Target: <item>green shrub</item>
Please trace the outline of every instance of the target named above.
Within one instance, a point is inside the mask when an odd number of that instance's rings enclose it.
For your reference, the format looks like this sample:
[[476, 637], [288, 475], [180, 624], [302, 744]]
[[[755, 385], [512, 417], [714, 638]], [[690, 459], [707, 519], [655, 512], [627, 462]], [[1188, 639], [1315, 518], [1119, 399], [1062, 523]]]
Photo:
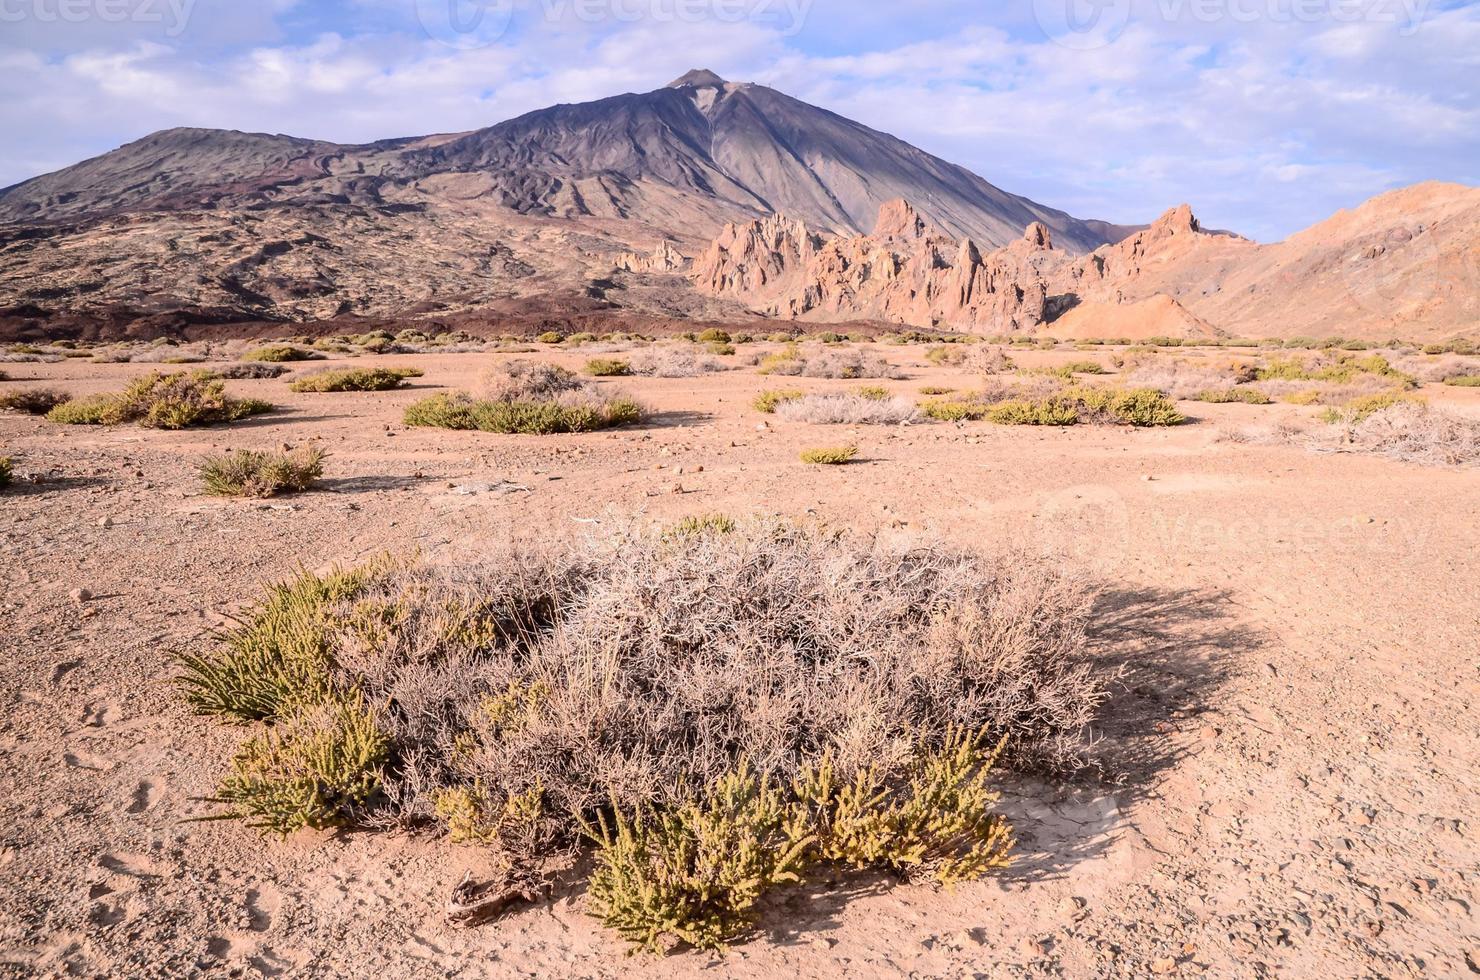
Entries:
[[1208, 403], [1222, 404], [1227, 403], [1240, 403], [1256, 405], [1267, 405], [1272, 403], [1270, 397], [1258, 389], [1241, 386], [1230, 386], [1232, 387], [1205, 390], [1195, 395], [1192, 400]]
[[919, 391], [921, 395], [930, 396], [939, 396], [952, 393], [954, 389], [948, 387], [936, 386], [927, 386], [921, 388]]
[[665, 532], [666, 537], [675, 538], [709, 534], [731, 534], [739, 527], [734, 519], [724, 514], [709, 514], [698, 516], [689, 516]]
[[1355, 357], [1344, 353], [1328, 363], [1310, 363], [1295, 357], [1272, 357], [1256, 371], [1257, 380], [1274, 380], [1350, 382], [1359, 374], [1369, 374], [1387, 378], [1405, 387], [1416, 387], [1416, 379], [1393, 368], [1386, 358], [1376, 354], [1365, 357]]
[[0, 396], [0, 410], [10, 410], [33, 415], [45, 415], [53, 409], [69, 400], [69, 396], [60, 390], [44, 388], [33, 388], [13, 391]]
[[402, 418], [406, 425], [416, 427], [429, 427], [459, 430], [472, 430], [478, 427], [473, 413], [477, 403], [467, 395], [439, 393], [417, 401], [407, 407]]
[[257, 399], [231, 399], [225, 393], [224, 382], [208, 372], [164, 374], [155, 372], [134, 381], [120, 394], [100, 395], [59, 405], [46, 414], [49, 421], [65, 424], [96, 424], [111, 425], [132, 422], [151, 428], [178, 429], [194, 425], [208, 425], [234, 421], [273, 410], [273, 405]]
[[1444, 383], [1449, 386], [1462, 387], [1480, 387], [1480, 375], [1473, 375], [1469, 376], [1457, 376], [1448, 378]]
[[627, 376], [631, 374], [631, 367], [627, 361], [616, 359], [598, 359], [589, 360], [583, 369], [586, 374], [597, 377], [604, 377]]
[[736, 349], [734, 345], [728, 343], [718, 342], [707, 344], [707, 349], [708, 353], [716, 356], [731, 356], [736, 354]]
[[752, 404], [757, 411], [767, 414], [774, 414], [778, 405], [790, 401], [794, 401], [803, 397], [805, 392], [795, 389], [763, 390], [754, 400]]
[[301, 492], [311, 489], [323, 473], [323, 463], [327, 454], [317, 447], [307, 447], [294, 451], [282, 453], [242, 450], [206, 458], [198, 468], [206, 493], [211, 495], [267, 498], [283, 492]]
[[47, 412], [46, 417], [49, 421], [61, 424], [80, 425], [93, 425], [110, 424], [109, 419], [113, 417], [114, 397], [107, 395], [96, 395], [61, 403]]
[[801, 350], [795, 343], [790, 343], [782, 350], [771, 354], [762, 359], [757, 369], [759, 374], [765, 375], [783, 371], [797, 362], [803, 361]]
[[248, 825], [285, 836], [303, 828], [326, 829], [351, 824], [357, 809], [364, 806], [380, 790], [389, 756], [390, 741], [357, 696], [333, 698], [313, 707], [299, 709], [280, 723], [248, 741], [233, 758], [232, 769], [210, 801], [227, 808], [210, 819], [243, 819]]
[[176, 658], [181, 669], [175, 680], [197, 713], [223, 716], [242, 721], [275, 720], [302, 708], [324, 703], [334, 691], [329, 675], [331, 649], [349, 620], [340, 608], [359, 597], [396, 566], [383, 559], [352, 570], [336, 570], [323, 576], [305, 572], [295, 579], [270, 586], [264, 599], [245, 611], [238, 625], [216, 636], [217, 649], [205, 654], [184, 654]]
[[1065, 369], [1071, 374], [1078, 374], [1101, 375], [1106, 373], [1104, 368], [1096, 362], [1092, 361], [1076, 361], [1065, 365]]
[[1162, 393], [1154, 389], [1073, 388], [1043, 398], [1001, 402], [988, 408], [986, 418], [995, 423], [1013, 425], [1071, 425], [1083, 421], [1103, 421], [1140, 427], [1177, 425], [1185, 421], [1185, 416], [1176, 410], [1175, 404]]
[[634, 400], [624, 397], [602, 399], [498, 400], [478, 401], [461, 394], [439, 394], [414, 403], [405, 410], [404, 421], [409, 426], [434, 427], [463, 430], [478, 430], [502, 434], [550, 434], [588, 432], [639, 422], [642, 417], [642, 409]]
[[1013, 842], [1009, 823], [993, 811], [1001, 795], [989, 789], [990, 774], [1005, 745], [1005, 738], [991, 752], [985, 748], [986, 732], [971, 734], [951, 727], [939, 747], [920, 752], [908, 783], [890, 785], [874, 767], [860, 768], [848, 783], [837, 778], [830, 756], [803, 770], [792, 786], [793, 795], [803, 813], [815, 850], [811, 857], [856, 868], [883, 867], [912, 880], [931, 879], [945, 886], [979, 878], [992, 869], [1008, 866]]
[[408, 379], [421, 376], [425, 373], [415, 368], [347, 368], [321, 371], [301, 377], [289, 385], [292, 391], [303, 392], [387, 391], [402, 387]]
[[575, 346], [594, 342], [598, 339], [593, 333], [587, 332], [578, 332], [567, 337], [565, 341], [568, 345]]
[[888, 389], [881, 386], [865, 386], [856, 390], [856, 394], [863, 398], [874, 401], [888, 401], [892, 396]]
[[723, 330], [715, 328], [709, 328], [699, 333], [696, 338], [698, 342], [709, 344], [717, 343], [722, 344], [730, 344], [732, 340], [731, 334]]
[[954, 399], [950, 400], [939, 399], [923, 402], [919, 408], [926, 416], [940, 421], [957, 422], [981, 419], [987, 416], [988, 406], [971, 400]]
[[1107, 388], [1072, 389], [1069, 394], [1091, 413], [1114, 422], [1140, 427], [1177, 425], [1187, 421], [1170, 399], [1160, 391], [1148, 388], [1123, 390]]
[[859, 449], [857, 446], [825, 447], [805, 450], [799, 455], [802, 462], [811, 465], [843, 465], [853, 460], [859, 455]]
[[1080, 406], [1074, 399], [1064, 396], [1057, 395], [1035, 400], [1012, 400], [998, 403], [985, 409], [984, 417], [993, 423], [1007, 425], [1073, 425], [1079, 422]]
[[537, 342], [550, 345], [557, 345], [562, 343], [565, 339], [564, 335], [555, 331], [548, 331], [536, 337]]
[[699, 949], [722, 950], [754, 925], [758, 901], [767, 890], [781, 883], [798, 882], [809, 841], [802, 823], [774, 784], [759, 779], [744, 765], [714, 785], [703, 802], [689, 802], [664, 813], [645, 809], [629, 819], [617, 807], [609, 823], [604, 816], [586, 832], [597, 844], [588, 895], [600, 920], [638, 948], [662, 953], [665, 937], [672, 936]]
[[248, 362], [260, 362], [277, 363], [303, 361], [312, 359], [317, 356], [314, 352], [290, 345], [269, 345], [254, 349], [242, 355], [241, 360]]

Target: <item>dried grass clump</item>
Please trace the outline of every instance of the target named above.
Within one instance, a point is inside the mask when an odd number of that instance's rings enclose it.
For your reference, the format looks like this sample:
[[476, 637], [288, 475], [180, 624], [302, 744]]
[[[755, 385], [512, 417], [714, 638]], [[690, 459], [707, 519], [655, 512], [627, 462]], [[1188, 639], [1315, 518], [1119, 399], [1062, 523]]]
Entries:
[[233, 399], [225, 394], [224, 382], [209, 372], [201, 371], [166, 374], [155, 372], [135, 380], [122, 393], [101, 395], [62, 403], [47, 413], [47, 420], [64, 424], [93, 424], [110, 425], [134, 422], [144, 427], [173, 429], [230, 422], [273, 410], [273, 405], [257, 399]]
[[1126, 361], [1119, 380], [1128, 386], [1155, 389], [1177, 400], [1199, 400], [1204, 392], [1234, 390], [1254, 380], [1256, 376], [1256, 369], [1253, 365], [1233, 361], [1217, 362], [1195, 362], [1182, 358], [1174, 359], [1154, 355], [1144, 358], [1131, 358]]
[[550, 362], [519, 360], [507, 363], [488, 372], [483, 379], [483, 394], [490, 399], [501, 401], [544, 401], [566, 393], [583, 391], [590, 388], [590, 384], [568, 369]]
[[247, 742], [217, 796], [225, 812], [281, 833], [300, 826], [409, 825], [432, 820], [522, 866], [596, 836], [593, 906], [639, 944], [674, 936], [709, 947], [743, 934], [759, 890], [817, 862], [878, 866], [943, 881], [975, 876], [1005, 858], [1006, 828], [992, 813], [985, 777], [1003, 737], [1008, 761], [1067, 770], [1085, 762], [1086, 731], [1106, 688], [1086, 646], [1092, 594], [1069, 570], [1016, 555], [990, 560], [936, 543], [851, 537], [813, 527], [754, 521], [689, 533], [625, 528], [605, 539], [491, 547], [474, 566], [386, 563], [281, 585], [206, 651], [182, 659], [182, 684], [197, 710], [272, 723], [271, 734]]
[[1224, 433], [1221, 438], [1228, 442], [1302, 446], [1314, 452], [1370, 454], [1421, 465], [1467, 467], [1480, 463], [1480, 421], [1431, 408], [1419, 400], [1404, 399], [1359, 418], [1349, 416], [1311, 430], [1284, 424], [1268, 429], [1240, 430]]
[[0, 410], [9, 410], [34, 415], [45, 415], [53, 409], [69, 400], [70, 396], [61, 390], [46, 388], [33, 388], [13, 391], [0, 395]]
[[1480, 375], [1464, 375], [1448, 377], [1444, 382], [1445, 385], [1455, 387], [1480, 387]]
[[1239, 403], [1257, 405], [1267, 405], [1272, 403], [1270, 396], [1259, 389], [1247, 386], [1237, 386], [1224, 388], [1204, 390], [1193, 396], [1191, 400], [1215, 404]]
[[268, 380], [280, 378], [290, 370], [280, 364], [264, 362], [242, 362], [226, 365], [213, 369], [213, 373], [220, 378], [231, 380]]
[[1480, 362], [1472, 357], [1466, 357], [1454, 354], [1444, 354], [1437, 357], [1410, 356], [1400, 359], [1395, 366], [1401, 371], [1412, 376], [1425, 383], [1451, 383], [1457, 378], [1480, 376]]
[[900, 379], [906, 377], [902, 371], [877, 354], [859, 350], [834, 350], [808, 351], [794, 344], [763, 359], [758, 368], [759, 373], [765, 375], [794, 376], [835, 379], [862, 379], [871, 378]]
[[1401, 403], [1410, 402], [1422, 403], [1423, 399], [1410, 395], [1391, 391], [1382, 393], [1355, 398], [1348, 401], [1339, 407], [1327, 408], [1320, 416], [1322, 420], [1330, 424], [1345, 424], [1358, 423], [1377, 413]]
[[883, 399], [852, 393], [814, 393], [797, 398], [781, 400], [774, 405], [774, 413], [789, 421], [823, 424], [904, 424], [918, 421], [922, 415], [910, 400], [902, 397], [889, 397], [886, 391]]
[[688, 349], [672, 347], [661, 347], [635, 355], [629, 362], [632, 374], [662, 378], [681, 378], [694, 377], [730, 370], [730, 366], [717, 357]]
[[422, 376], [424, 372], [417, 368], [399, 367], [395, 368], [357, 368], [324, 370], [300, 377], [290, 385], [291, 390], [297, 392], [316, 392], [379, 391], [393, 390], [404, 386], [409, 379]]
[[855, 445], [848, 446], [811, 448], [801, 452], [800, 458], [803, 463], [810, 465], [842, 465], [853, 461], [859, 455], [859, 448]]
[[241, 450], [206, 458], [200, 465], [199, 471], [206, 493], [217, 496], [268, 498], [284, 492], [302, 492], [313, 488], [322, 475], [327, 453], [315, 447], [305, 447], [284, 453]]

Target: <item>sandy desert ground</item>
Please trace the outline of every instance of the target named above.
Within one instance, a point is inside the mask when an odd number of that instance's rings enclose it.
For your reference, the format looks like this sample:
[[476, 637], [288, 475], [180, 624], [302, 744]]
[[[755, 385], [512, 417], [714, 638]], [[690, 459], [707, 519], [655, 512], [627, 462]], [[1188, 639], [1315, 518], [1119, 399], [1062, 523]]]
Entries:
[[[1380, 458], [1219, 441], [1231, 428], [1313, 415], [1299, 406], [1185, 405], [1196, 423], [1164, 430], [1012, 428], [979, 423], [845, 429], [766, 419], [749, 402], [768, 382], [749, 368], [694, 379], [618, 381], [657, 411], [650, 423], [613, 432], [540, 438], [406, 428], [401, 409], [431, 390], [469, 387], [499, 354], [363, 358], [425, 369], [413, 388], [389, 393], [291, 394], [283, 380], [230, 382], [232, 393], [268, 397], [284, 411], [227, 427], [177, 431], [67, 427], [0, 413], [0, 446], [45, 479], [0, 494], [1, 599], [0, 972], [16, 976], [683, 976], [1460, 977], [1480, 973], [1480, 471], [1422, 467]], [[1095, 637], [1100, 657], [1127, 670], [1103, 714], [1101, 754], [1113, 778], [1049, 785], [1007, 777], [1002, 788], [1021, 840], [1016, 863], [1001, 875], [947, 892], [844, 875], [821, 889], [781, 891], [767, 908], [759, 937], [722, 958], [696, 953], [632, 960], [570, 893], [473, 931], [446, 926], [440, 910], [452, 886], [486, 856], [430, 835], [303, 833], [281, 842], [232, 823], [194, 823], [241, 734], [190, 712], [171, 685], [170, 651], [192, 649], [268, 581], [387, 550], [456, 557], [516, 528], [578, 529], [631, 518], [663, 522], [709, 512], [778, 514], [870, 531], [932, 535], [986, 550], [1017, 545], [1066, 555], [1102, 582]], [[324, 491], [260, 502], [202, 497], [193, 469], [203, 454], [224, 447], [274, 448], [315, 438], [332, 453]], [[7, 364], [11, 388], [37, 381], [81, 393], [116, 389], [152, 364]], [[910, 378], [882, 384], [912, 397], [923, 385], [972, 386], [963, 371], [927, 364], [920, 348], [887, 348]], [[837, 468], [804, 468], [800, 449], [848, 440], [862, 447], [861, 462]], [[1428, 388], [1424, 394], [1462, 414], [1480, 415], [1480, 389]], [[856, 382], [785, 379], [809, 390], [856, 388]], [[1085, 354], [1037, 353], [1039, 364]]]

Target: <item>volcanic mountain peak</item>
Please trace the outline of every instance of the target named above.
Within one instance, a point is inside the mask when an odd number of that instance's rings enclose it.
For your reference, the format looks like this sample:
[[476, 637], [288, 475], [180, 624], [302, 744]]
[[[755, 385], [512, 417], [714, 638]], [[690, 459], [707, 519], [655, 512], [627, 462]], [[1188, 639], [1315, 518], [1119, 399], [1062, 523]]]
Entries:
[[687, 87], [700, 88], [722, 87], [728, 85], [727, 81], [711, 70], [696, 68], [689, 71], [665, 87], [674, 89]]

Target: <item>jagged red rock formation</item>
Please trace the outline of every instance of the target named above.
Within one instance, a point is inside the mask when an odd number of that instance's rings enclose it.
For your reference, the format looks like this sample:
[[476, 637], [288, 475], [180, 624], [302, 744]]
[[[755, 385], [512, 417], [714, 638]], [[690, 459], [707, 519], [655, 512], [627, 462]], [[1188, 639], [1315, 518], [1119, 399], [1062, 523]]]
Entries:
[[778, 218], [728, 227], [695, 264], [695, 281], [699, 291], [739, 301], [768, 315], [823, 321], [869, 318], [914, 326], [1001, 333], [1026, 330], [1069, 337], [1232, 336], [1254, 337], [1306, 335], [1427, 340], [1463, 335], [1480, 325], [1480, 189], [1433, 183], [1390, 192], [1275, 244], [1263, 245], [1227, 233], [1206, 231], [1185, 203], [1122, 241], [1076, 256], [1054, 248], [1047, 228], [1033, 223], [1019, 240], [989, 252], [940, 232], [902, 200], [885, 203], [873, 234], [822, 239], [797, 221]]
[[831, 321], [871, 318], [920, 327], [973, 328], [989, 326], [1004, 332], [1029, 329], [1043, 322], [1051, 307], [1042, 269], [1063, 255], [1053, 250], [1050, 231], [1040, 223], [1031, 223], [1022, 237], [1002, 248], [984, 252], [970, 239], [955, 240], [933, 226], [909, 203], [899, 199], [884, 204], [872, 235], [821, 238], [800, 221], [775, 215], [742, 225], [730, 224], [696, 262], [692, 275], [698, 289], [709, 294], [739, 299], [760, 312], [790, 318]]
[[616, 261], [615, 266], [618, 271], [652, 274], [672, 274], [682, 271], [688, 264], [689, 260], [677, 248], [673, 243], [665, 239], [661, 241], [651, 253], [645, 255], [634, 252], [626, 252], [621, 254]]

